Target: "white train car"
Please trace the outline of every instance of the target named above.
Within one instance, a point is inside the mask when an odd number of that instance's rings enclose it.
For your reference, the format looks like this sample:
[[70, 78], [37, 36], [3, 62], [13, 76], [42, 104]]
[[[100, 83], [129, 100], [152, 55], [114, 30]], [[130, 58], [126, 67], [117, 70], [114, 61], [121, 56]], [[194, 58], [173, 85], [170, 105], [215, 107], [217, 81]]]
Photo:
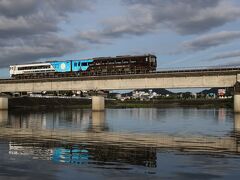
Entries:
[[16, 65], [11, 65], [10, 68], [10, 77], [14, 78], [14, 77], [27, 75], [32, 74], [47, 73], [51, 72], [55, 72], [55, 70], [51, 63], [34, 63], [36, 64], [32, 64]]
[[19, 79], [38, 78], [49, 77], [53, 77], [56, 75], [61, 75], [59, 74], [66, 75], [68, 74], [65, 74], [71, 72], [71, 61], [53, 61], [51, 62], [42, 62], [30, 64], [12, 65], [10, 67], [10, 77], [12, 78]]

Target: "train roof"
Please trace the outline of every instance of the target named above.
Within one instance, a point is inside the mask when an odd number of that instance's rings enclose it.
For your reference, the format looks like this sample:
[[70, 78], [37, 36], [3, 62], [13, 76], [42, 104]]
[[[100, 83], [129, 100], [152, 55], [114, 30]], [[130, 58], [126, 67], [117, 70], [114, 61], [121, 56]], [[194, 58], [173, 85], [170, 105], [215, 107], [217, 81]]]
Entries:
[[151, 54], [145, 54], [143, 55], [124, 55], [112, 57], [111, 56], [109, 57], [96, 57], [92, 59], [96, 60], [111, 59], [117, 59], [128, 58], [132, 58], [145, 57], [150, 56], [157, 57], [155, 55]]
[[[145, 54], [141, 55], [124, 55], [112, 57], [113, 56], [105, 57], [99, 57], [89, 58], [79, 59], [75, 59], [76, 60], [91, 60], [89, 59], [97, 60], [112, 59], [116, 59], [129, 58], [133, 58], [144, 57], [151, 56], [156, 57], [155, 55], [151, 54]], [[70, 59], [68, 60], [50, 60], [42, 62], [37, 62], [39, 61], [27, 63], [28, 64], [15, 64], [9, 66], [20, 65], [18, 66], [30, 65], [41, 64], [55, 62], [60, 62], [73, 61], [75, 60], [74, 59]]]
[[56, 62], [63, 62], [70, 61], [81, 60], [79, 61], [83, 60], [81, 61], [87, 60], [91, 60], [91, 58], [87, 58], [89, 59], [78, 59], [72, 60], [74, 59], [70, 60], [53, 60], [45, 61], [37, 62], [39, 61], [34, 62], [30, 62], [26, 64], [14, 64], [9, 66], [15, 66], [16, 65], [20, 66], [27, 65], [31, 65], [42, 64]]

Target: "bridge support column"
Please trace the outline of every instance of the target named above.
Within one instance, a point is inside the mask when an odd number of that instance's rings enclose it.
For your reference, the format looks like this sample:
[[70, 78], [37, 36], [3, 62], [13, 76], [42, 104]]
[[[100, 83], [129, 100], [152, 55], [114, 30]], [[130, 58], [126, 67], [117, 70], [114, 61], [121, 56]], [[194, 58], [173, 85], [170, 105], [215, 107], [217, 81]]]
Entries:
[[100, 96], [92, 96], [92, 110], [95, 111], [104, 111], [105, 109], [105, 102], [104, 97]]
[[236, 113], [240, 113], [240, 82], [237, 82], [234, 88], [234, 92], [235, 90], [234, 95], [234, 112]]
[[234, 97], [234, 112], [236, 113], [240, 113], [240, 94], [235, 94]]
[[8, 98], [6, 97], [0, 97], [0, 110], [8, 110]]

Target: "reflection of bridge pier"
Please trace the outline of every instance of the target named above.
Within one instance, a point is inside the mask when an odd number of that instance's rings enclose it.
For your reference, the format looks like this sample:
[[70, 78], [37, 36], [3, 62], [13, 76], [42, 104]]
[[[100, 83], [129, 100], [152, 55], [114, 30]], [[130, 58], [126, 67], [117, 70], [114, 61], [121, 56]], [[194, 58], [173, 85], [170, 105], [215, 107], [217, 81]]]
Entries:
[[234, 116], [234, 131], [236, 132], [240, 132], [240, 114], [239, 113], [235, 113]]
[[[215, 136], [176, 136], [159, 133], [129, 133], [109, 131], [106, 115], [107, 112], [101, 111], [77, 110], [72, 113], [63, 111], [58, 115], [54, 113], [43, 115], [40, 113], [12, 114], [12, 112], [8, 115], [8, 111], [3, 111], [1, 115], [1, 123], [5, 123], [5, 119], [8, 126], [0, 125], [0, 136], [6, 139], [12, 139], [16, 138], [20, 139], [24, 142], [32, 141], [41, 142], [45, 141], [50, 142], [70, 142], [76, 144], [87, 144], [91, 142], [102, 144], [111, 144], [120, 145], [127, 148], [132, 147], [166, 148], [171, 149], [175, 149], [183, 151], [205, 152], [214, 153], [239, 153], [240, 151], [237, 134], [233, 136], [213, 137]], [[235, 129], [240, 130], [240, 114], [235, 113]], [[54, 122], [57, 118], [58, 123]]]
[[105, 112], [103, 111], [92, 111], [92, 119], [89, 129], [90, 131], [97, 132], [106, 131], [108, 128], [106, 124]]
[[0, 110], [0, 125], [4, 125], [7, 124], [8, 120], [8, 111], [6, 110]]
[[237, 152], [240, 152], [240, 141], [239, 137], [240, 131], [240, 113], [234, 113], [234, 135], [236, 143]]
[[7, 110], [8, 108], [8, 98], [6, 97], [0, 97], [0, 110]]

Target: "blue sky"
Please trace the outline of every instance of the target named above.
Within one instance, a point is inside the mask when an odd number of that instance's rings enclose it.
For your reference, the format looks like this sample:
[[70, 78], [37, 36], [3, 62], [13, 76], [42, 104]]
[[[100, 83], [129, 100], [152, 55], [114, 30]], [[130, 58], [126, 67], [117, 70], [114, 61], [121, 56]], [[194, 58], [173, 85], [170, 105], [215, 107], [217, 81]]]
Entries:
[[90, 0], [86, 1], [82, 0], [44, 0], [40, 1], [34, 0], [1, 0], [0, 5], [0, 77], [8, 77], [8, 66], [11, 64], [19, 64], [37, 61], [54, 60], [77, 59], [88, 58], [100, 56], [133, 55], [138, 54], [153, 53], [158, 57], [158, 68], [171, 68], [201, 66], [209, 66], [240, 65], [240, 2], [236, 0], [134, 0]]

